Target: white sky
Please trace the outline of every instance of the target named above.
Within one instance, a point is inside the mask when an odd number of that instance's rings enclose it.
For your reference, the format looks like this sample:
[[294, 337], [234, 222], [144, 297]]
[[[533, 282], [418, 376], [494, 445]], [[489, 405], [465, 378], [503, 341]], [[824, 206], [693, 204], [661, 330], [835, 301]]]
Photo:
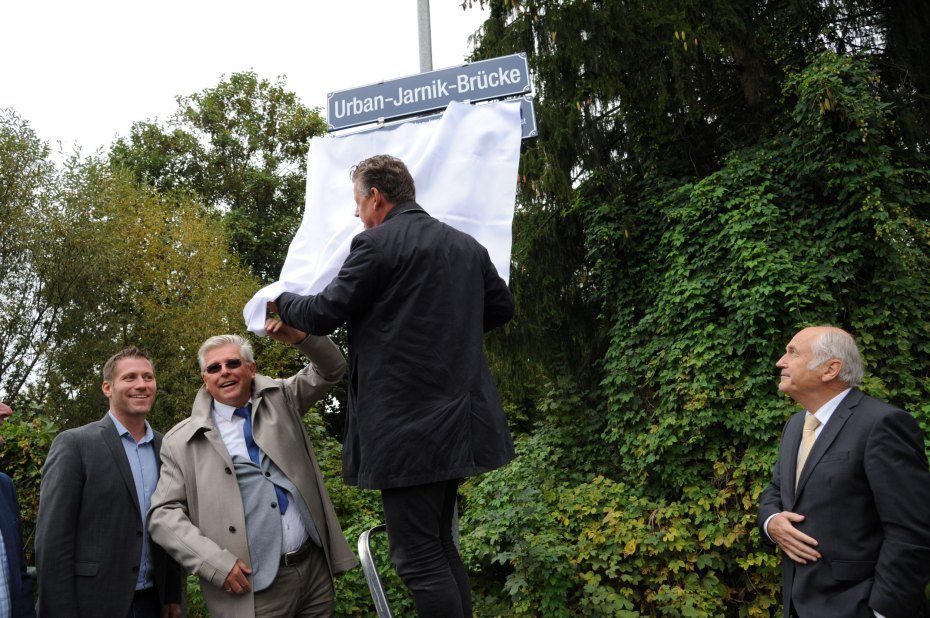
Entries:
[[[10, 107], [28, 121], [39, 137], [67, 153], [79, 145], [84, 155], [108, 146], [116, 136], [128, 134], [134, 120], [165, 121], [177, 108], [175, 96], [192, 94], [216, 85], [223, 75], [249, 70], [271, 80], [285, 74], [287, 89], [296, 93], [304, 104], [325, 110], [327, 93], [419, 73], [417, 0], [199, 0], [0, 0], [0, 108]], [[463, 11], [462, 0], [430, 0], [434, 70], [461, 64], [471, 48], [468, 38], [488, 15], [475, 6]]]

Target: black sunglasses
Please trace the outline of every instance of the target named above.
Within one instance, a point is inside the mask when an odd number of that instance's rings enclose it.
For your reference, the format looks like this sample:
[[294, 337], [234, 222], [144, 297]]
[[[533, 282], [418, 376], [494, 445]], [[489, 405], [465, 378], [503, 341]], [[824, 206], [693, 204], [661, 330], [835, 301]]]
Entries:
[[241, 359], [227, 359], [224, 363], [218, 362], [210, 365], [205, 368], [205, 372], [209, 374], [214, 374], [219, 372], [225, 363], [226, 368], [232, 370], [239, 368], [243, 362]]

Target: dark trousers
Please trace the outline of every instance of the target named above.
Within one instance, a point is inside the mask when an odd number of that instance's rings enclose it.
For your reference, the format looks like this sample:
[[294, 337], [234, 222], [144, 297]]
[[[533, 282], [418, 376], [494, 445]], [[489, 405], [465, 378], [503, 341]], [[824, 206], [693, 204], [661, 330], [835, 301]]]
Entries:
[[136, 591], [127, 618], [161, 618], [161, 607], [158, 592], [154, 586], [149, 588]]
[[452, 523], [459, 480], [451, 480], [422, 485], [381, 490], [391, 560], [398, 574], [413, 594], [418, 615], [422, 618], [472, 618], [472, 605], [468, 576], [452, 537]]

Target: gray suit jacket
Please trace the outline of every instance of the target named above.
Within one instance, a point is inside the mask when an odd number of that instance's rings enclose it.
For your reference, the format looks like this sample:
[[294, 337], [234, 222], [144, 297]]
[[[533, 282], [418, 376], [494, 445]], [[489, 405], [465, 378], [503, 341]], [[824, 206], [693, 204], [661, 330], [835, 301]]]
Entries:
[[[40, 595], [40, 614], [48, 618], [75, 617], [126, 616], [130, 608], [138, 576], [144, 528], [133, 477], [121, 440], [108, 414], [100, 420], [59, 434], [53, 442], [43, 469], [36, 534], [36, 557]], [[163, 603], [180, 603], [181, 580], [179, 567], [157, 545], [151, 543], [156, 585]], [[158, 464], [162, 435], [155, 432], [154, 447]]]

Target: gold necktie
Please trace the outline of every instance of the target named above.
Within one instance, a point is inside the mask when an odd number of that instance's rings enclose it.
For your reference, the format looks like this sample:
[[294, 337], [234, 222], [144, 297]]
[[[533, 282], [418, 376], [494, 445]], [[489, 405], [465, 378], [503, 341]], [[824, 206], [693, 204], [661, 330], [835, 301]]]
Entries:
[[798, 454], [795, 486], [799, 480], [804, 466], [815, 440], [815, 431], [821, 424], [818, 418], [812, 414], [807, 412]]

